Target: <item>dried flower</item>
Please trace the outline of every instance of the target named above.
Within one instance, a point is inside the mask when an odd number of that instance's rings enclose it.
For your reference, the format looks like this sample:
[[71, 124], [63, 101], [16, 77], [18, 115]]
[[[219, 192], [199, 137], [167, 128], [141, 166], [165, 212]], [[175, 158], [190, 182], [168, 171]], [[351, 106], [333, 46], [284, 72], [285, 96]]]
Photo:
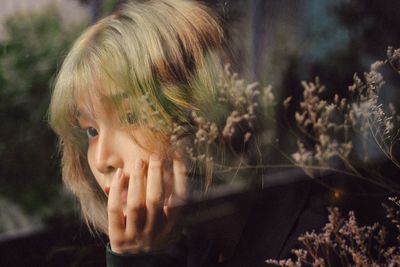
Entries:
[[[386, 229], [378, 223], [367, 226], [359, 226], [354, 212], [350, 211], [347, 219], [343, 219], [338, 208], [329, 208], [328, 222], [323, 228], [321, 234], [314, 231], [304, 233], [298, 239], [305, 248], [291, 250], [296, 260], [290, 259], [278, 260], [267, 260], [266, 263], [275, 266], [283, 266], [290, 267], [307, 265], [308, 266], [331, 266], [335, 262], [342, 262], [341, 266], [357, 266], [361, 267], [368, 266], [399, 266], [400, 262], [400, 247], [393, 247], [385, 243], [387, 235]], [[400, 229], [399, 220], [393, 220], [398, 229]], [[392, 217], [394, 208], [391, 207], [388, 212]], [[399, 206], [397, 206], [397, 212], [399, 212]]]

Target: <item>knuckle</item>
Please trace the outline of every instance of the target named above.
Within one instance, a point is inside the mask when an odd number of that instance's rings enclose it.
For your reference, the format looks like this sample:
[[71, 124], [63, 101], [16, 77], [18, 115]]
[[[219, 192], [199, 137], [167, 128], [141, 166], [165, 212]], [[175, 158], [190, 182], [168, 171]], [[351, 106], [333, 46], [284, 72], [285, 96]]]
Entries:
[[130, 213], [140, 213], [145, 210], [145, 206], [142, 204], [129, 204], [128, 202], [127, 211]]
[[186, 169], [178, 168], [177, 169], [176, 168], [174, 172], [175, 174], [176, 175], [177, 175], [181, 177], [186, 177], [187, 175], [187, 171]]
[[156, 173], [161, 172], [161, 164], [157, 163], [158, 164], [153, 164], [149, 166], [149, 172], [152, 173]]
[[146, 206], [149, 207], [156, 207], [160, 205], [161, 199], [156, 197], [150, 197], [152, 198], [148, 198], [146, 201]]
[[132, 241], [136, 240], [136, 231], [129, 230], [131, 231], [127, 231], [126, 234], [126, 239], [130, 241]]
[[123, 246], [124, 242], [125, 244], [125, 239], [123, 235], [119, 234], [113, 234], [115, 235], [110, 235], [110, 242], [115, 245], [113, 246], [119, 247]]
[[148, 227], [144, 229], [143, 232], [143, 237], [146, 242], [144, 243], [148, 243], [150, 242], [150, 238], [152, 234], [152, 229]]
[[119, 213], [120, 209], [117, 205], [110, 205], [107, 207], [108, 213], [112, 214]]

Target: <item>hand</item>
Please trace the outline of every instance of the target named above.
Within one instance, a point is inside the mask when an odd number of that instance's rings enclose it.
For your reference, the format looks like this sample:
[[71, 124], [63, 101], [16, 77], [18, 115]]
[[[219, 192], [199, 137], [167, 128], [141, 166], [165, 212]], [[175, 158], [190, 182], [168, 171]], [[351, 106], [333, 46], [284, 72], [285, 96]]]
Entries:
[[[175, 224], [179, 209], [175, 208], [172, 211], [169, 207], [177, 201], [185, 201], [187, 193], [187, 170], [184, 162], [180, 159], [173, 159], [172, 175], [165, 182], [164, 179], [169, 175], [164, 171], [163, 164], [163, 160], [156, 155], [152, 155], [149, 160], [148, 169], [142, 160], [138, 160], [135, 164], [133, 173], [129, 176], [129, 183], [123, 174], [121, 169], [118, 169], [110, 187], [108, 202], [108, 232], [112, 251], [119, 253], [132, 253], [147, 252], [153, 249], [158, 249], [168, 241], [168, 237]], [[128, 187], [125, 214], [124, 213], [124, 205], [122, 196], [126, 183], [128, 183]], [[170, 191], [165, 185], [166, 182], [170, 184]]]

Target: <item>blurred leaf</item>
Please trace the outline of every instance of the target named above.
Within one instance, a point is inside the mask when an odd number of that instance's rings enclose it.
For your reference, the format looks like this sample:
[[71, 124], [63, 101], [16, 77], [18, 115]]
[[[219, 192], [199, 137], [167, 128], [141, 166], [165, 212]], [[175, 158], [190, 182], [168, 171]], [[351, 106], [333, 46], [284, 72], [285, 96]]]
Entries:
[[39, 13], [12, 16], [7, 20], [5, 27], [8, 34], [8, 39], [0, 43], [0, 118], [2, 125], [0, 132], [0, 194], [21, 204], [27, 212], [34, 213], [47, 208], [58, 197], [61, 181], [58, 165], [59, 161], [56, 149], [56, 138], [47, 125], [46, 116], [51, 90], [51, 85], [58, 67], [62, 61], [62, 57], [66, 52], [72, 41], [76, 37], [80, 30], [78, 26], [68, 29], [65, 28], [55, 7], [50, 7]]

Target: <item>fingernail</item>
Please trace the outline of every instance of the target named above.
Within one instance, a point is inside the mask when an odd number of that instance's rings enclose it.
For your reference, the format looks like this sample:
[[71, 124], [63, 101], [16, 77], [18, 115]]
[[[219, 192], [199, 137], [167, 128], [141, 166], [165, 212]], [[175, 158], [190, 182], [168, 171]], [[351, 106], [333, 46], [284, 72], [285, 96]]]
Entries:
[[135, 163], [135, 168], [136, 170], [140, 170], [142, 167], [143, 162], [142, 161], [141, 159], [137, 159]]

